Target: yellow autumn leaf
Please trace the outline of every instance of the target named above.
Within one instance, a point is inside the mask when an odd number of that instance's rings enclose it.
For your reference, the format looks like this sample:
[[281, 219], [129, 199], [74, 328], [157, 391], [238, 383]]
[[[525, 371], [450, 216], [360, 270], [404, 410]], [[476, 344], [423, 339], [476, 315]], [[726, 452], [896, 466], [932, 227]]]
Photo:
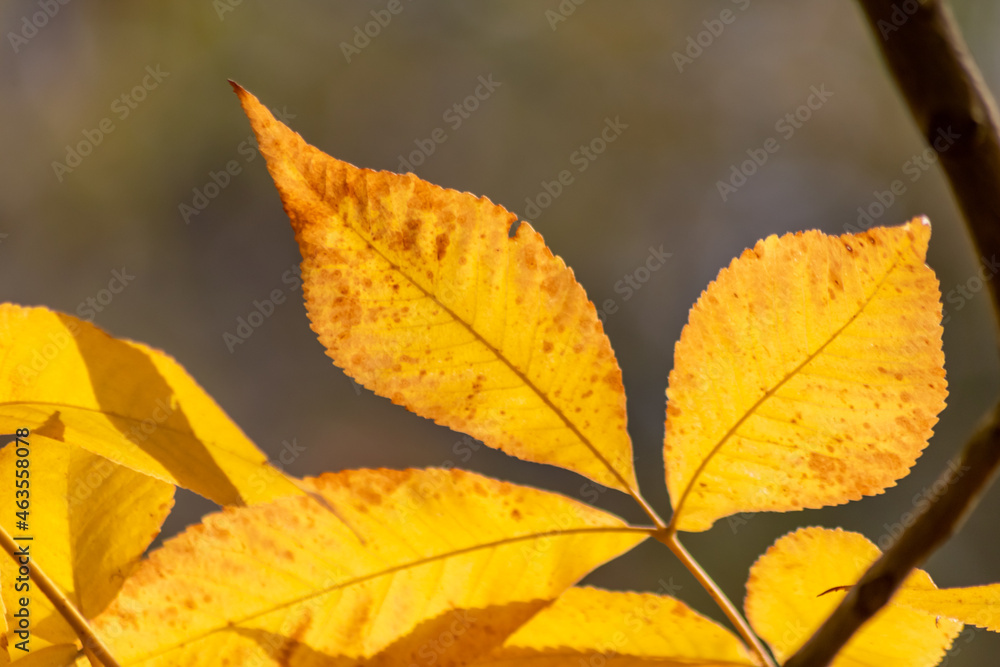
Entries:
[[483, 198], [438, 187], [414, 176], [360, 169], [322, 153], [277, 120], [253, 95], [234, 84], [293, 226], [303, 256], [302, 273], [307, 310], [313, 327], [333, 361], [363, 385], [422, 416], [468, 434], [519, 458], [566, 467], [605, 485], [627, 491], [636, 487], [620, 369], [595, 309], [571, 271], [528, 223], [521, 223], [513, 237], [508, 233], [517, 216]]
[[[876, 546], [858, 533], [814, 527], [800, 529], [779, 539], [752, 567], [747, 585], [746, 612], [748, 620], [762, 639], [768, 642], [779, 662], [783, 662], [800, 648], [830, 615], [846, 594], [846, 589], [855, 584], [881, 553]], [[832, 667], [930, 667], [938, 663], [962, 628], [962, 623], [896, 604], [894, 598], [852, 637], [831, 663]], [[903, 582], [902, 589], [932, 590], [935, 586], [928, 574], [918, 568]]]
[[575, 587], [569, 589], [550, 606], [542, 610], [507, 639], [501, 648], [474, 664], [495, 667], [577, 667], [581, 665], [602, 665], [606, 667], [720, 667], [751, 666], [757, 664], [738, 638], [728, 630], [694, 611], [682, 602], [671, 597], [649, 593], [615, 592], [586, 587]]
[[34, 429], [56, 416], [65, 426], [64, 441], [142, 473], [190, 489], [222, 505], [260, 502], [299, 491], [281, 472], [268, 465], [264, 454], [255, 446], [178, 363], [164, 353], [139, 343], [113, 338], [95, 326], [71, 316], [40, 308], [27, 308], [11, 304], [0, 304], [0, 432], [13, 432], [18, 428]]
[[927, 219], [916, 219], [901, 227], [872, 229], [858, 235], [828, 236], [815, 231], [766, 238], [725, 268], [697, 301], [675, 349], [675, 365], [670, 374], [664, 451], [668, 486], [675, 508], [674, 527], [688, 531], [706, 531], [716, 519], [738, 512], [795, 510], [837, 504], [880, 493], [906, 475], [926, 445], [947, 393], [943, 364], [940, 292], [933, 271], [924, 263], [931, 231]]
[[[0, 524], [12, 536], [26, 538], [18, 541], [32, 564], [41, 568], [85, 617], [94, 618], [111, 602], [156, 535], [173, 505], [174, 486], [119, 465], [84, 450], [42, 435], [36, 430], [23, 442], [11, 443], [0, 450], [0, 479], [12, 481], [0, 486], [0, 506], [10, 510], [0, 513]], [[21, 609], [20, 599], [29, 599], [31, 646], [42, 640], [56, 644], [75, 644], [77, 635], [34, 585], [18, 577], [18, 564], [12, 558], [0, 558], [0, 578], [3, 602], [8, 609]], [[23, 525], [15, 514], [18, 500], [28, 502]], [[19, 490], [14, 480], [28, 484]], [[18, 476], [26, 470], [29, 476]], [[24, 468], [18, 461], [29, 463]]]
[[[6, 617], [6, 608], [2, 597], [0, 597], [0, 665], [6, 665], [10, 664], [11, 660], [9, 648], [10, 644], [10, 639], [8, 636], [8, 625]], [[0, 587], [8, 586], [8, 575], [0, 571]]]
[[913, 587], [902, 590], [893, 598], [893, 602], [899, 605], [947, 617], [964, 624], [972, 625], [995, 632], [1000, 632], [1000, 583], [980, 586], [942, 589]]
[[462, 665], [496, 648], [510, 633], [594, 567], [640, 543], [648, 533], [602, 511], [550, 492], [510, 484], [464, 471], [434, 470], [366, 470], [331, 473], [303, 482], [325, 501], [325, 507], [310, 496], [291, 497], [245, 508], [226, 508], [156, 550], [127, 582], [116, 600], [93, 625], [122, 665], [306, 665], [323, 660], [332, 665], [407, 665], [413, 662]]
[[[51, 645], [43, 640], [32, 638], [31, 643], [31, 652], [26, 654], [15, 649], [11, 664], [17, 667], [70, 667], [77, 663], [77, 656], [79, 649], [75, 646], [64, 644]], [[84, 662], [83, 667], [93, 667], [89, 662]]]

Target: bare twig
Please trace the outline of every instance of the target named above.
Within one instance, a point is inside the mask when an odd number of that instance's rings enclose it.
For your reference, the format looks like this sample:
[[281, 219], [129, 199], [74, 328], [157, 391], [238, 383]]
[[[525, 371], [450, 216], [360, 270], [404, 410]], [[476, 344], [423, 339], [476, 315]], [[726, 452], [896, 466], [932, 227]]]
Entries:
[[92, 630], [86, 619], [48, 576], [33, 562], [28, 561], [21, 548], [2, 526], [0, 528], [0, 546], [17, 564], [28, 568], [30, 579], [49, 600], [53, 606], [72, 628], [93, 657], [101, 661], [104, 667], [120, 667], [105, 645]]
[[[902, 2], [895, 0], [859, 0], [891, 71], [922, 134], [937, 154], [980, 253], [991, 258], [1000, 252], [1000, 144], [996, 106], [955, 25], [950, 12], [941, 0]], [[998, 403], [956, 461], [963, 471], [962, 484], [951, 484], [938, 501], [929, 506], [868, 571], [811, 639], [785, 663], [785, 667], [821, 667], [828, 664], [859, 627], [885, 605], [909, 573], [957, 531], [1000, 467], [1000, 407]], [[996, 323], [1000, 321], [1000, 301], [996, 284], [989, 282]], [[953, 462], [941, 479], [952, 481]]]

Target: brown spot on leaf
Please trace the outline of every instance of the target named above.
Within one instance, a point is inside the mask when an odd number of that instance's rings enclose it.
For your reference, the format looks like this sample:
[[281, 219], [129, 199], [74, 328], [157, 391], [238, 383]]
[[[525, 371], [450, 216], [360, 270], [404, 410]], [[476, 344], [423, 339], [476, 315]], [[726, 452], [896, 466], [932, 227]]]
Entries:
[[441, 233], [436, 236], [435, 242], [437, 254], [437, 259], [440, 261], [445, 256], [449, 241], [448, 235], [444, 233]]
[[362, 485], [359, 485], [353, 488], [354, 493], [365, 502], [370, 505], [380, 505], [382, 501], [382, 495], [377, 492]]

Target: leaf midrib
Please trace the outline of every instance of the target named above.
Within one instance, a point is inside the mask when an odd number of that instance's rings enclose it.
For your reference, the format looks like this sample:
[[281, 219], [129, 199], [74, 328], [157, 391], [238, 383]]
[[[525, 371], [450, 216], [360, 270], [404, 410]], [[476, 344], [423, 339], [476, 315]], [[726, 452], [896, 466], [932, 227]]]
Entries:
[[[471, 324], [460, 317], [417, 282], [401, 266], [391, 259], [353, 224], [346, 223], [345, 227], [349, 229], [363, 241], [396, 272], [405, 279], [468, 331], [483, 346], [510, 369], [521, 382], [537, 395], [542, 402], [557, 416], [570, 431], [616, 479], [624, 491], [638, 500], [637, 492], [618, 470], [612, 465], [587, 436], [583, 434], [561, 409], [506, 356], [483, 337]], [[318, 191], [296, 165], [289, 169], [305, 188], [313, 192], [334, 217], [345, 220], [334, 207], [328, 203], [325, 194]], [[370, 201], [368, 189], [368, 175], [380, 173], [367, 169], [354, 167], [344, 163], [348, 169], [358, 169], [359, 177], [365, 187], [364, 200], [360, 204]], [[509, 245], [504, 245], [505, 259], [509, 263]], [[359, 207], [359, 218], [362, 214], [367, 217], [367, 212]], [[509, 274], [505, 271], [505, 283], [509, 283]], [[466, 193], [450, 190], [460, 195], [473, 196]], [[478, 255], [477, 267], [482, 260], [482, 256]]]
[[[11, 406], [24, 406], [28, 407], [45, 406], [67, 410], [74, 410], [119, 419], [133, 425], [142, 424], [144, 420], [118, 413], [76, 404], [46, 401], [23, 400], [0, 402], [0, 408]], [[156, 429], [182, 437], [192, 439], [204, 443], [206, 447], [217, 450], [249, 464], [257, 465], [259, 462], [247, 458], [241, 454], [226, 448], [214, 440], [204, 440], [192, 431], [182, 431], [168, 425], [160, 424]], [[130, 443], [135, 445], [123, 432], [121, 435]], [[107, 455], [91, 452], [108, 459]], [[126, 467], [131, 467], [123, 463], [114, 461]], [[248, 438], [248, 443], [253, 444]], [[118, 428], [114, 428], [120, 432]]]
[[239, 619], [228, 621], [225, 625], [209, 630], [180, 642], [163, 648], [153, 653], [136, 658], [129, 664], [136, 664], [156, 658], [207, 638], [215, 634], [244, 624], [266, 615], [301, 604], [339, 590], [363, 583], [374, 579], [439, 561], [472, 553], [479, 550], [492, 549], [524, 541], [580, 534], [621, 533], [639, 533], [649, 536], [655, 529], [651, 527], [631, 526], [606, 526], [545, 531], [496, 540], [417, 559], [352, 578], [336, 584], [315, 590], [310, 593], [281, 603]]

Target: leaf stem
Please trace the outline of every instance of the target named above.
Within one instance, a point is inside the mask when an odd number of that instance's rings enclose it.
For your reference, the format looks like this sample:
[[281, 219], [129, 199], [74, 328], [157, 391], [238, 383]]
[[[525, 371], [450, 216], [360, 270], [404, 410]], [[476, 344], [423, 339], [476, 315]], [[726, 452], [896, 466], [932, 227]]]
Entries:
[[675, 531], [663, 531], [653, 535], [657, 540], [666, 544], [709, 594], [737, 629], [739, 633], [752, 649], [765, 667], [776, 667], [776, 664], [740, 612], [701, 566], [679, 541]]
[[638, 491], [629, 487], [629, 494], [640, 506], [653, 523], [655, 527], [655, 533], [663, 532], [668, 529], [667, 525], [652, 507], [645, 500]]
[[[81, 640], [84, 647], [90, 651], [103, 663], [104, 667], [121, 667], [119, 663], [113, 658], [108, 649], [92, 630], [86, 619], [67, 597], [60, 591], [58, 587], [44, 572], [36, 563], [32, 562], [28, 565], [30, 579], [45, 595], [60, 614], [69, 624]], [[13, 558], [16, 563], [21, 564], [19, 557], [23, 557], [24, 553], [20, 547], [1, 525], [0, 527], [0, 546]]]

